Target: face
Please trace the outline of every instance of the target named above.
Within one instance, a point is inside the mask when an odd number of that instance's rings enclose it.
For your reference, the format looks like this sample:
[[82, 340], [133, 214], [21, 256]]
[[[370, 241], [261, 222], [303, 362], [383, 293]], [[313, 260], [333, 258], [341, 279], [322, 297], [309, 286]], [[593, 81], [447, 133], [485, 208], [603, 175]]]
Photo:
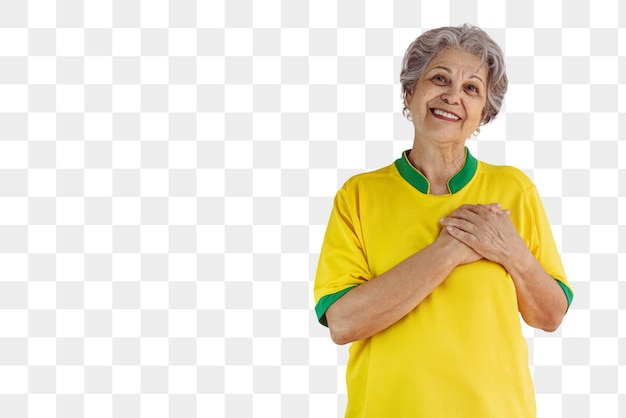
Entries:
[[482, 118], [486, 101], [487, 85], [487, 69], [481, 65], [481, 60], [476, 56], [463, 50], [449, 48], [441, 51], [433, 58], [416, 84], [412, 94], [407, 94], [407, 102], [415, 129], [416, 139], [436, 142], [441, 144], [454, 143], [463, 143], [478, 127]]

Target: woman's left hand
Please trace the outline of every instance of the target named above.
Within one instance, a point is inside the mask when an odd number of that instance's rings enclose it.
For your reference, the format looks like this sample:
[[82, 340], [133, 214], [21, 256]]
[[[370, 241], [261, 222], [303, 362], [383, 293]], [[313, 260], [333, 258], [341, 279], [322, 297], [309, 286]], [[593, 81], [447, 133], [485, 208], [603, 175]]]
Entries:
[[520, 255], [528, 249], [509, 217], [510, 211], [500, 209], [499, 204], [481, 205], [466, 204], [457, 209], [441, 221], [451, 235], [471, 248], [486, 259], [502, 265], [506, 268], [507, 262]]

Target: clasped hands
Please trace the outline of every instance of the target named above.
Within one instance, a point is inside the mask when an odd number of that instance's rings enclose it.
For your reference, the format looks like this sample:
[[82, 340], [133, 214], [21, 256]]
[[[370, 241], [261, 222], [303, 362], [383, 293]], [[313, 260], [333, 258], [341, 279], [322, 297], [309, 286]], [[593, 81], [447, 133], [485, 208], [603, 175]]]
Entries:
[[479, 260], [483, 258], [502, 265], [506, 268], [507, 263], [511, 261], [527, 248], [524, 242], [510, 219], [510, 210], [501, 208], [499, 202], [490, 204], [469, 204], [463, 205], [454, 211], [448, 216], [440, 220], [442, 227], [440, 238], [445, 239], [454, 238], [460, 244], [457, 255], [460, 259], [460, 264], [465, 264]]

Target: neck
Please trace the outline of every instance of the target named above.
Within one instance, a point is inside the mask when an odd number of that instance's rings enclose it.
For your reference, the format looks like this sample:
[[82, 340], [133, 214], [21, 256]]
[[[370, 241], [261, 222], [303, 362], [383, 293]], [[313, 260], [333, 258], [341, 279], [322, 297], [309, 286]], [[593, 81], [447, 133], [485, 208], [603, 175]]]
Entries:
[[408, 158], [412, 165], [420, 171], [426, 178], [430, 185], [430, 193], [435, 195], [448, 194], [449, 192], [447, 184], [449, 179], [457, 173], [463, 166], [465, 162], [465, 148], [464, 144], [456, 144], [448, 146], [432, 146], [425, 144], [421, 141], [415, 140], [411, 151]]

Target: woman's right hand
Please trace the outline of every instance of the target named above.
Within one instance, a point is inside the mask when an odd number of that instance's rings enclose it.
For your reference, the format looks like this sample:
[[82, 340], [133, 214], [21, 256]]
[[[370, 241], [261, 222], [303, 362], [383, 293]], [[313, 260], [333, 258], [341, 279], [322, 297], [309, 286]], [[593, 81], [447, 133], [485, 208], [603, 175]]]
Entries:
[[455, 238], [450, 234], [445, 226], [441, 230], [441, 231], [435, 242], [444, 246], [445, 250], [450, 254], [451, 259], [455, 260], [457, 265], [462, 265], [471, 263], [482, 259], [483, 257], [467, 245]]
[[[469, 246], [450, 234], [445, 224], [445, 219], [441, 219], [440, 222], [442, 229], [436, 241], [434, 242], [441, 240], [450, 253], [452, 259], [456, 260], [458, 265], [468, 264], [482, 259], [483, 257]], [[491, 203], [489, 204], [485, 204], [479, 205], [494, 213], [506, 213], [502, 211], [499, 203]]]

